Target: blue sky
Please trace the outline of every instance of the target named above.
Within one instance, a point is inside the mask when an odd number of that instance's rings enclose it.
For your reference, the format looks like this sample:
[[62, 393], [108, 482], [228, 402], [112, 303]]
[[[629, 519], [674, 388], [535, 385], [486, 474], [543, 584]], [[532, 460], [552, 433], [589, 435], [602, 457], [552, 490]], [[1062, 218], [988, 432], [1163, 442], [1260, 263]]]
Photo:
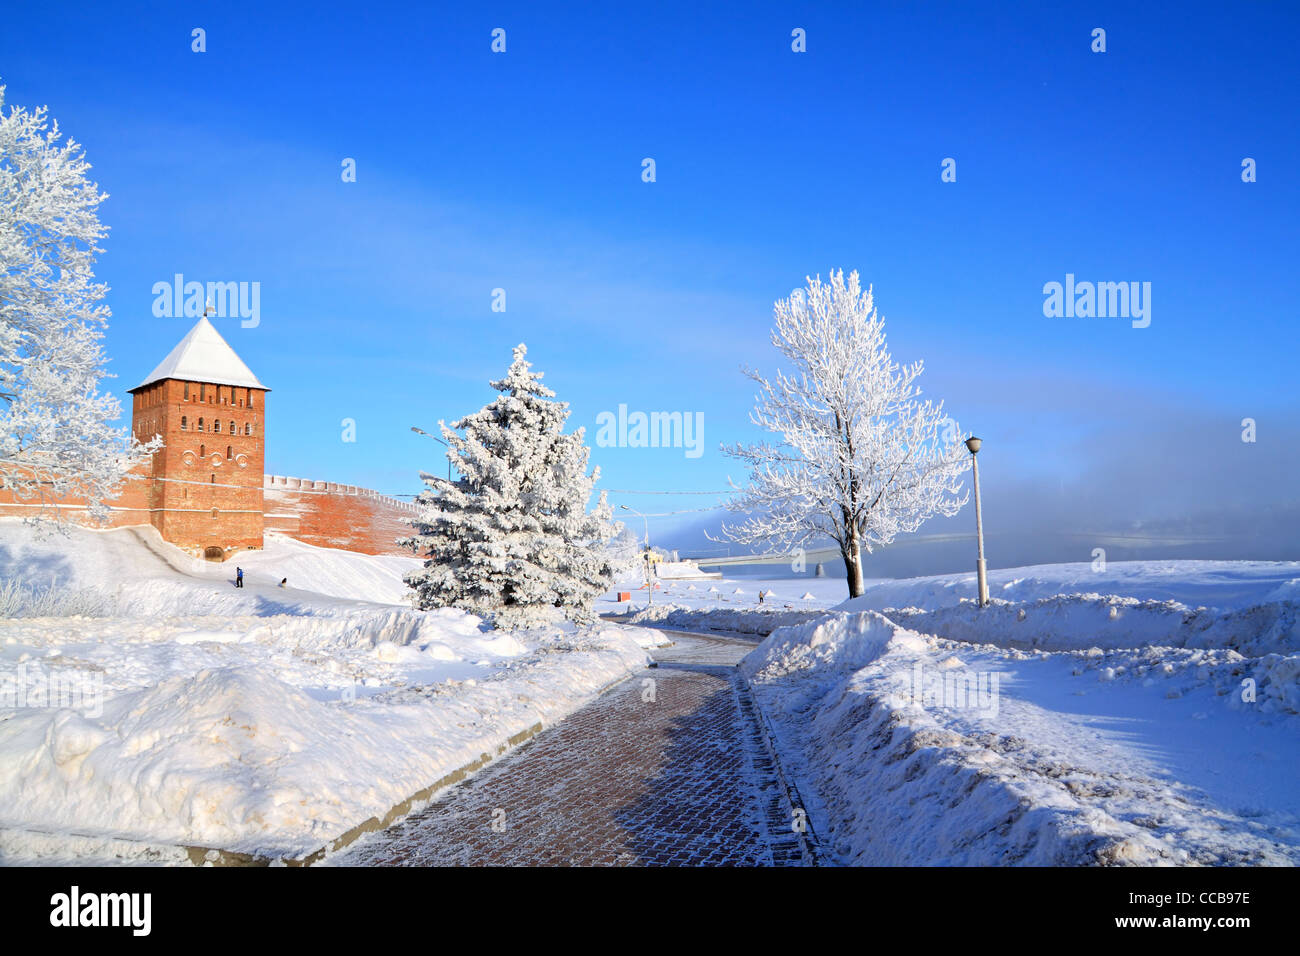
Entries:
[[[738, 367], [774, 368], [770, 308], [810, 274], [857, 268], [874, 287], [896, 358], [926, 360], [925, 389], [985, 440], [986, 524], [1064, 534], [1190, 520], [1213, 524], [1235, 508], [1295, 515], [1297, 178], [1297, 10], [1289, 5], [871, 4], [637, 5], [494, 4], [416, 11], [389, 4], [39, 4], [9, 11], [0, 44], [0, 76], [9, 104], [44, 105], [83, 146], [109, 199], [100, 212], [112, 231], [99, 267], [114, 315], [106, 340], [118, 393], [140, 381], [193, 322], [152, 316], [152, 286], [180, 271], [187, 279], [261, 282], [259, 327], [218, 319], [218, 329], [271, 389], [267, 470], [412, 493], [418, 469], [442, 470], [438, 447], [409, 432], [481, 407], [519, 340], [594, 440], [596, 415], [617, 408], [703, 412], [706, 450], [593, 448], [607, 489], [717, 490], [741, 473], [717, 443], [758, 438], [746, 420], [754, 391]], [[1152, 283], [1152, 326], [1135, 330], [1122, 318], [1044, 318], [1042, 286], [1070, 272], [1082, 279]], [[1287, 557], [1294, 525], [1261, 522], [1263, 538], [1239, 543], [1240, 556]], [[615, 501], [655, 513], [702, 506], [701, 498], [615, 496]], [[695, 515], [655, 523], [665, 540], [696, 541]], [[1242, 417], [1258, 420], [1256, 444], [1240, 442]], [[1258, 183], [1240, 181], [1242, 158], [1258, 161]], [[191, 28], [206, 29], [207, 53], [191, 53]], [[943, 158], [957, 159], [957, 183], [939, 181]], [[507, 30], [507, 53], [490, 52], [492, 28]], [[1107, 52], [1090, 52], [1092, 28], [1107, 29]], [[790, 51], [793, 28], [807, 30], [807, 53]], [[357, 183], [340, 181], [343, 158], [357, 160]], [[341, 442], [343, 418], [357, 420], [357, 442]], [[642, 158], [656, 160], [657, 182], [641, 182]], [[491, 312], [491, 291], [506, 289], [507, 312]]]

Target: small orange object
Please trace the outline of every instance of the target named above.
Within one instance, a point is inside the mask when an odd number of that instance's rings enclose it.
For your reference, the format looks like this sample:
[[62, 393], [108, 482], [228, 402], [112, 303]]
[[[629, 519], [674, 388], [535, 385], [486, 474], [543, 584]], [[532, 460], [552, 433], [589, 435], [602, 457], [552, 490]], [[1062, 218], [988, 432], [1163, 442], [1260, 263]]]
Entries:
[[622, 592], [618, 592], [617, 600], [621, 602], [631, 601], [631, 596], [630, 592]]

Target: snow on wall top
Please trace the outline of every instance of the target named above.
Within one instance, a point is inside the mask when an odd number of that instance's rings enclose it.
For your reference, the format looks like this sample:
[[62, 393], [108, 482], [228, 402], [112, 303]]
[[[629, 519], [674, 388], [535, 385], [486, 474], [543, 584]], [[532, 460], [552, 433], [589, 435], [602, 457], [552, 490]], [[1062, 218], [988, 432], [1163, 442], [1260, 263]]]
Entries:
[[264, 491], [279, 491], [339, 495], [351, 495], [376, 499], [393, 508], [414, 513], [421, 509], [414, 502], [401, 500], [371, 489], [350, 485], [286, 476], [264, 474]]
[[204, 315], [167, 356], [133, 391], [168, 378], [208, 383], [266, 389]]

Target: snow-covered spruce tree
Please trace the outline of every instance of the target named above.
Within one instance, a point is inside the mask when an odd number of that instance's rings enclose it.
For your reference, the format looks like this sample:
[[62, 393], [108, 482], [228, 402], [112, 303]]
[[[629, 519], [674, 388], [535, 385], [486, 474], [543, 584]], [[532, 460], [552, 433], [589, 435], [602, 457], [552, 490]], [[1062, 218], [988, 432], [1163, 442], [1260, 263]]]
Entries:
[[806, 288], [775, 304], [775, 326], [770, 341], [794, 367], [789, 375], [778, 371], [772, 382], [750, 368], [743, 371], [761, 388], [750, 420], [779, 437], [779, 442], [732, 446], [723, 450], [750, 466], [750, 484], [726, 503], [729, 510], [749, 515], [743, 523], [722, 526], [726, 537], [745, 544], [763, 543], [778, 549], [798, 547], [829, 538], [837, 543], [846, 565], [850, 597], [863, 594], [863, 554], [914, 530], [933, 514], [954, 515], [970, 497], [962, 488], [962, 475], [969, 465], [958, 427], [944, 415], [942, 403], [922, 402], [916, 381], [924, 366], [895, 364], [887, 349], [883, 321], [875, 310], [870, 286], [863, 294], [856, 270], [845, 281], [842, 271], [831, 273], [827, 284], [809, 277]]
[[426, 488], [416, 500], [423, 510], [413, 525], [416, 533], [401, 542], [427, 558], [423, 569], [407, 574], [417, 608], [455, 606], [492, 619], [497, 627], [510, 629], [544, 623], [562, 615], [582, 624], [593, 620], [592, 602], [613, 583], [610, 555], [605, 546], [615, 530], [603, 492], [593, 512], [586, 509], [600, 469], [586, 472], [589, 456], [582, 429], [566, 435], [562, 430], [569, 414], [567, 403], [551, 401], [555, 393], [541, 383], [542, 374], [531, 372], [523, 344], [516, 347], [506, 377], [490, 384], [502, 394], [484, 408], [448, 426], [438, 423], [460, 478], [455, 482], [422, 472]]
[[106, 196], [86, 177], [89, 166], [75, 140], [62, 142], [57, 122], [48, 121], [46, 109], [4, 108], [4, 87], [0, 85], [0, 485], [21, 500], [41, 505], [33, 520], [61, 524], [60, 502], [74, 496], [85, 500], [92, 515], [103, 519], [127, 472], [162, 445], [159, 440], [144, 446], [111, 424], [121, 413], [116, 398], [98, 393], [99, 382], [105, 375], [101, 340], [109, 309], [100, 303], [108, 287], [94, 282], [93, 268], [99, 242], [108, 233], [98, 220], [97, 208]]

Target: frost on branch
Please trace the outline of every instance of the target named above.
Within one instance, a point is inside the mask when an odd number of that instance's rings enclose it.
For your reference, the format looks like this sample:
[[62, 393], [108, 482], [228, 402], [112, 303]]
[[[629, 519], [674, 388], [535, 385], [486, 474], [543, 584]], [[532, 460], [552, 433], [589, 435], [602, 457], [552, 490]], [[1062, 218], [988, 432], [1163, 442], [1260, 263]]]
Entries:
[[775, 304], [775, 326], [770, 341], [791, 365], [771, 380], [748, 368], [743, 371], [760, 386], [751, 420], [776, 436], [774, 441], [723, 449], [750, 467], [749, 485], [727, 503], [728, 510], [747, 514], [746, 521], [722, 526], [725, 536], [741, 543], [787, 549], [831, 539], [837, 543], [847, 566], [850, 597], [863, 593], [862, 555], [913, 531], [933, 515], [954, 515], [968, 500], [961, 475], [969, 466], [959, 427], [944, 415], [942, 402], [921, 401], [917, 382], [923, 364], [899, 365], [887, 350], [883, 322], [874, 308], [871, 289], [862, 292], [856, 270], [845, 281], [842, 271], [830, 273], [828, 284], [810, 277], [806, 288]]
[[400, 542], [427, 557], [424, 568], [406, 575], [418, 608], [454, 606], [491, 618], [499, 628], [529, 627], [562, 616], [581, 623], [591, 622], [594, 599], [612, 585], [611, 559], [605, 546], [615, 531], [604, 493], [591, 513], [586, 508], [600, 470], [586, 471], [589, 455], [582, 429], [566, 435], [562, 430], [569, 414], [568, 404], [549, 400], [555, 395], [531, 370], [521, 343], [505, 378], [490, 384], [502, 394], [482, 409], [441, 430], [460, 478], [454, 482], [422, 472], [426, 488], [416, 500], [423, 510], [413, 525], [416, 533]]
[[4, 87], [0, 85], [0, 490], [41, 506], [34, 521], [60, 523], [59, 504], [70, 498], [84, 499], [92, 516], [102, 520], [128, 471], [162, 445], [159, 441], [143, 445], [112, 424], [120, 415], [118, 400], [97, 390], [105, 374], [101, 338], [110, 311], [100, 302], [108, 288], [94, 281], [95, 256], [108, 230], [98, 220], [97, 207], [106, 196], [86, 177], [89, 167], [77, 142], [62, 140], [57, 123], [49, 121], [45, 109], [4, 108]]

